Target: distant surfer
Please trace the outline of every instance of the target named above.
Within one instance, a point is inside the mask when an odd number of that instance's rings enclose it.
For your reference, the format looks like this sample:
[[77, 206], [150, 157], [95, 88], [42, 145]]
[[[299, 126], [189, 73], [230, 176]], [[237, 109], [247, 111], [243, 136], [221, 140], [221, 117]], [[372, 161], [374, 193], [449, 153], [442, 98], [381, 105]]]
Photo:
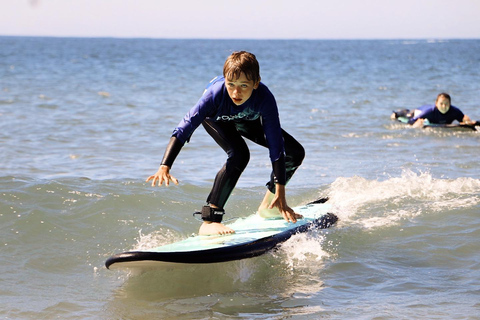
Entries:
[[224, 207], [241, 174], [246, 167], [250, 158], [250, 153], [244, 138], [268, 148], [273, 171], [267, 186], [267, 192], [258, 209], [258, 214], [263, 217], [282, 216], [287, 221], [293, 222], [302, 217], [287, 205], [285, 186], [304, 159], [305, 151], [301, 144], [281, 128], [278, 109], [274, 96], [261, 81], [258, 61], [252, 53], [242, 51], [232, 53], [225, 61], [223, 75], [213, 79], [208, 85], [199, 101], [183, 118], [173, 132], [158, 171], [145, 181], [152, 181], [152, 186], [173, 183], [178, 184], [178, 180], [169, 173], [175, 159], [183, 146], [201, 123], [207, 132], [227, 154], [227, 161], [217, 174], [211, 191], [207, 198], [207, 205], [202, 207], [201, 214], [203, 222], [199, 230], [200, 235], [235, 233], [232, 229], [221, 223], [224, 213]]
[[410, 110], [406, 109], [394, 112], [391, 116], [392, 119], [396, 119], [399, 117], [404, 117], [409, 118], [408, 123], [416, 127], [422, 127], [426, 124], [450, 124], [455, 120], [460, 123], [472, 125], [476, 123], [473, 121], [458, 108], [451, 105], [451, 98], [449, 94], [445, 93], [440, 93], [437, 97], [434, 105], [425, 105], [418, 108], [411, 112]]

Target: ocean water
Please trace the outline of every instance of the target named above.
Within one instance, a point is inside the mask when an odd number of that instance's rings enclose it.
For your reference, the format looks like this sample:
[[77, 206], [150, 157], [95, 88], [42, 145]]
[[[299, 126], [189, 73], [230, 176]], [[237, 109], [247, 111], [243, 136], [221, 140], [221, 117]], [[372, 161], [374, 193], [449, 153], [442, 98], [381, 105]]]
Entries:
[[[282, 41], [34, 38], [0, 37], [0, 319], [480, 319], [480, 132], [468, 131], [414, 129], [388, 119], [392, 110], [433, 103], [438, 92], [450, 92], [453, 103], [473, 119], [480, 119], [480, 40]], [[224, 59], [235, 49], [254, 52], [260, 62], [262, 78], [277, 98], [283, 127], [304, 145], [308, 156], [287, 187], [288, 202], [292, 207], [320, 197], [328, 197], [341, 221], [329, 230], [294, 236], [276, 251], [257, 258], [213, 265], [182, 266], [138, 274], [106, 270], [103, 262], [114, 253], [169, 243], [198, 232], [199, 223], [190, 214], [202, 206], [215, 176], [226, 157], [201, 127], [181, 152], [171, 171], [180, 181], [180, 186], [152, 187], [144, 180], [156, 171], [173, 127], [198, 99], [209, 80], [222, 72]], [[225, 209], [230, 218], [254, 213], [263, 196], [271, 168], [266, 150], [250, 143], [252, 157]]]

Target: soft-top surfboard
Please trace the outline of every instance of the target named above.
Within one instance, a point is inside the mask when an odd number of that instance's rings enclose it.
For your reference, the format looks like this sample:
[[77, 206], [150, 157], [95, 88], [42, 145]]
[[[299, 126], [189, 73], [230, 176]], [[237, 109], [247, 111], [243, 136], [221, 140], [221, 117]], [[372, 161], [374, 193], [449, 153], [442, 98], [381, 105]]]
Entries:
[[235, 230], [234, 234], [227, 235], [193, 236], [181, 241], [165, 245], [148, 250], [123, 252], [112, 256], [106, 261], [105, 265], [108, 269], [127, 268], [137, 268], [159, 266], [163, 264], [180, 263], [194, 264], [223, 262], [249, 258], [261, 255], [274, 248], [279, 244], [287, 240], [295, 234], [318, 228], [327, 228], [335, 224], [338, 219], [336, 215], [327, 212], [332, 208], [330, 204], [325, 203], [327, 199], [320, 199], [305, 205], [293, 208], [298, 213], [302, 215], [303, 219], [298, 219], [296, 223], [287, 222], [282, 218], [270, 218], [266, 219], [254, 214], [244, 218], [239, 218], [234, 222], [226, 225]]
[[[452, 124], [440, 124], [428, 123], [427, 119], [422, 128], [441, 128], [452, 129], [467, 130], [480, 131], [480, 121], [476, 121], [475, 123], [471, 124], [458, 123]], [[409, 120], [413, 117], [413, 112], [408, 109], [402, 109], [400, 110], [393, 111], [394, 117], [399, 122], [407, 124]]]

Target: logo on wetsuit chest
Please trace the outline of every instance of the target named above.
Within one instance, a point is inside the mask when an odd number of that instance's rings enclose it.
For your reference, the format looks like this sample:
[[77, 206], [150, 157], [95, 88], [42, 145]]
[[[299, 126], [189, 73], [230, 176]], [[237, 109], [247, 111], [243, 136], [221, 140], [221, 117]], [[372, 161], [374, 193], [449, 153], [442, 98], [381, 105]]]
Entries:
[[230, 121], [239, 119], [243, 119], [248, 117], [248, 114], [244, 112], [241, 112], [235, 115], [226, 115], [218, 116], [216, 120], [218, 121], [221, 120], [226, 121]]

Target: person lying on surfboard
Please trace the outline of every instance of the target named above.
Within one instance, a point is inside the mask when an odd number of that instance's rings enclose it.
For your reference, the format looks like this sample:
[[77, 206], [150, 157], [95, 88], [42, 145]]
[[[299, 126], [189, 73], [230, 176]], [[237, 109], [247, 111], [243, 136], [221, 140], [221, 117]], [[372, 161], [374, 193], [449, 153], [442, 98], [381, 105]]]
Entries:
[[241, 174], [248, 164], [250, 153], [244, 137], [268, 149], [273, 168], [267, 187], [267, 192], [258, 210], [258, 214], [263, 217], [283, 216], [286, 221], [294, 222], [302, 217], [287, 205], [285, 186], [304, 159], [305, 151], [301, 144], [281, 128], [278, 109], [274, 96], [261, 80], [259, 64], [254, 54], [243, 51], [234, 52], [226, 59], [223, 70], [223, 76], [215, 77], [208, 85], [199, 101], [183, 118], [173, 132], [158, 171], [153, 175], [148, 177], [146, 181], [152, 181], [152, 186], [173, 183], [178, 184], [178, 180], [170, 174], [172, 164], [183, 146], [189, 139], [198, 126], [202, 124], [206, 131], [227, 154], [227, 161], [217, 174], [211, 191], [207, 198], [207, 205], [202, 207], [201, 214], [203, 222], [199, 230], [200, 235], [235, 233], [232, 229], [222, 224], [225, 205]]
[[411, 119], [407, 122], [415, 127], [423, 127], [427, 119], [429, 124], [450, 124], [456, 120], [461, 123], [466, 124], [475, 124], [475, 121], [473, 121], [459, 109], [456, 107], [451, 105], [451, 98], [449, 94], [445, 93], [439, 93], [434, 105], [426, 105], [415, 109], [411, 114], [409, 110], [402, 110], [404, 114], [399, 114], [398, 112], [394, 112], [391, 116], [392, 119], [396, 119], [400, 116], [404, 116]]

